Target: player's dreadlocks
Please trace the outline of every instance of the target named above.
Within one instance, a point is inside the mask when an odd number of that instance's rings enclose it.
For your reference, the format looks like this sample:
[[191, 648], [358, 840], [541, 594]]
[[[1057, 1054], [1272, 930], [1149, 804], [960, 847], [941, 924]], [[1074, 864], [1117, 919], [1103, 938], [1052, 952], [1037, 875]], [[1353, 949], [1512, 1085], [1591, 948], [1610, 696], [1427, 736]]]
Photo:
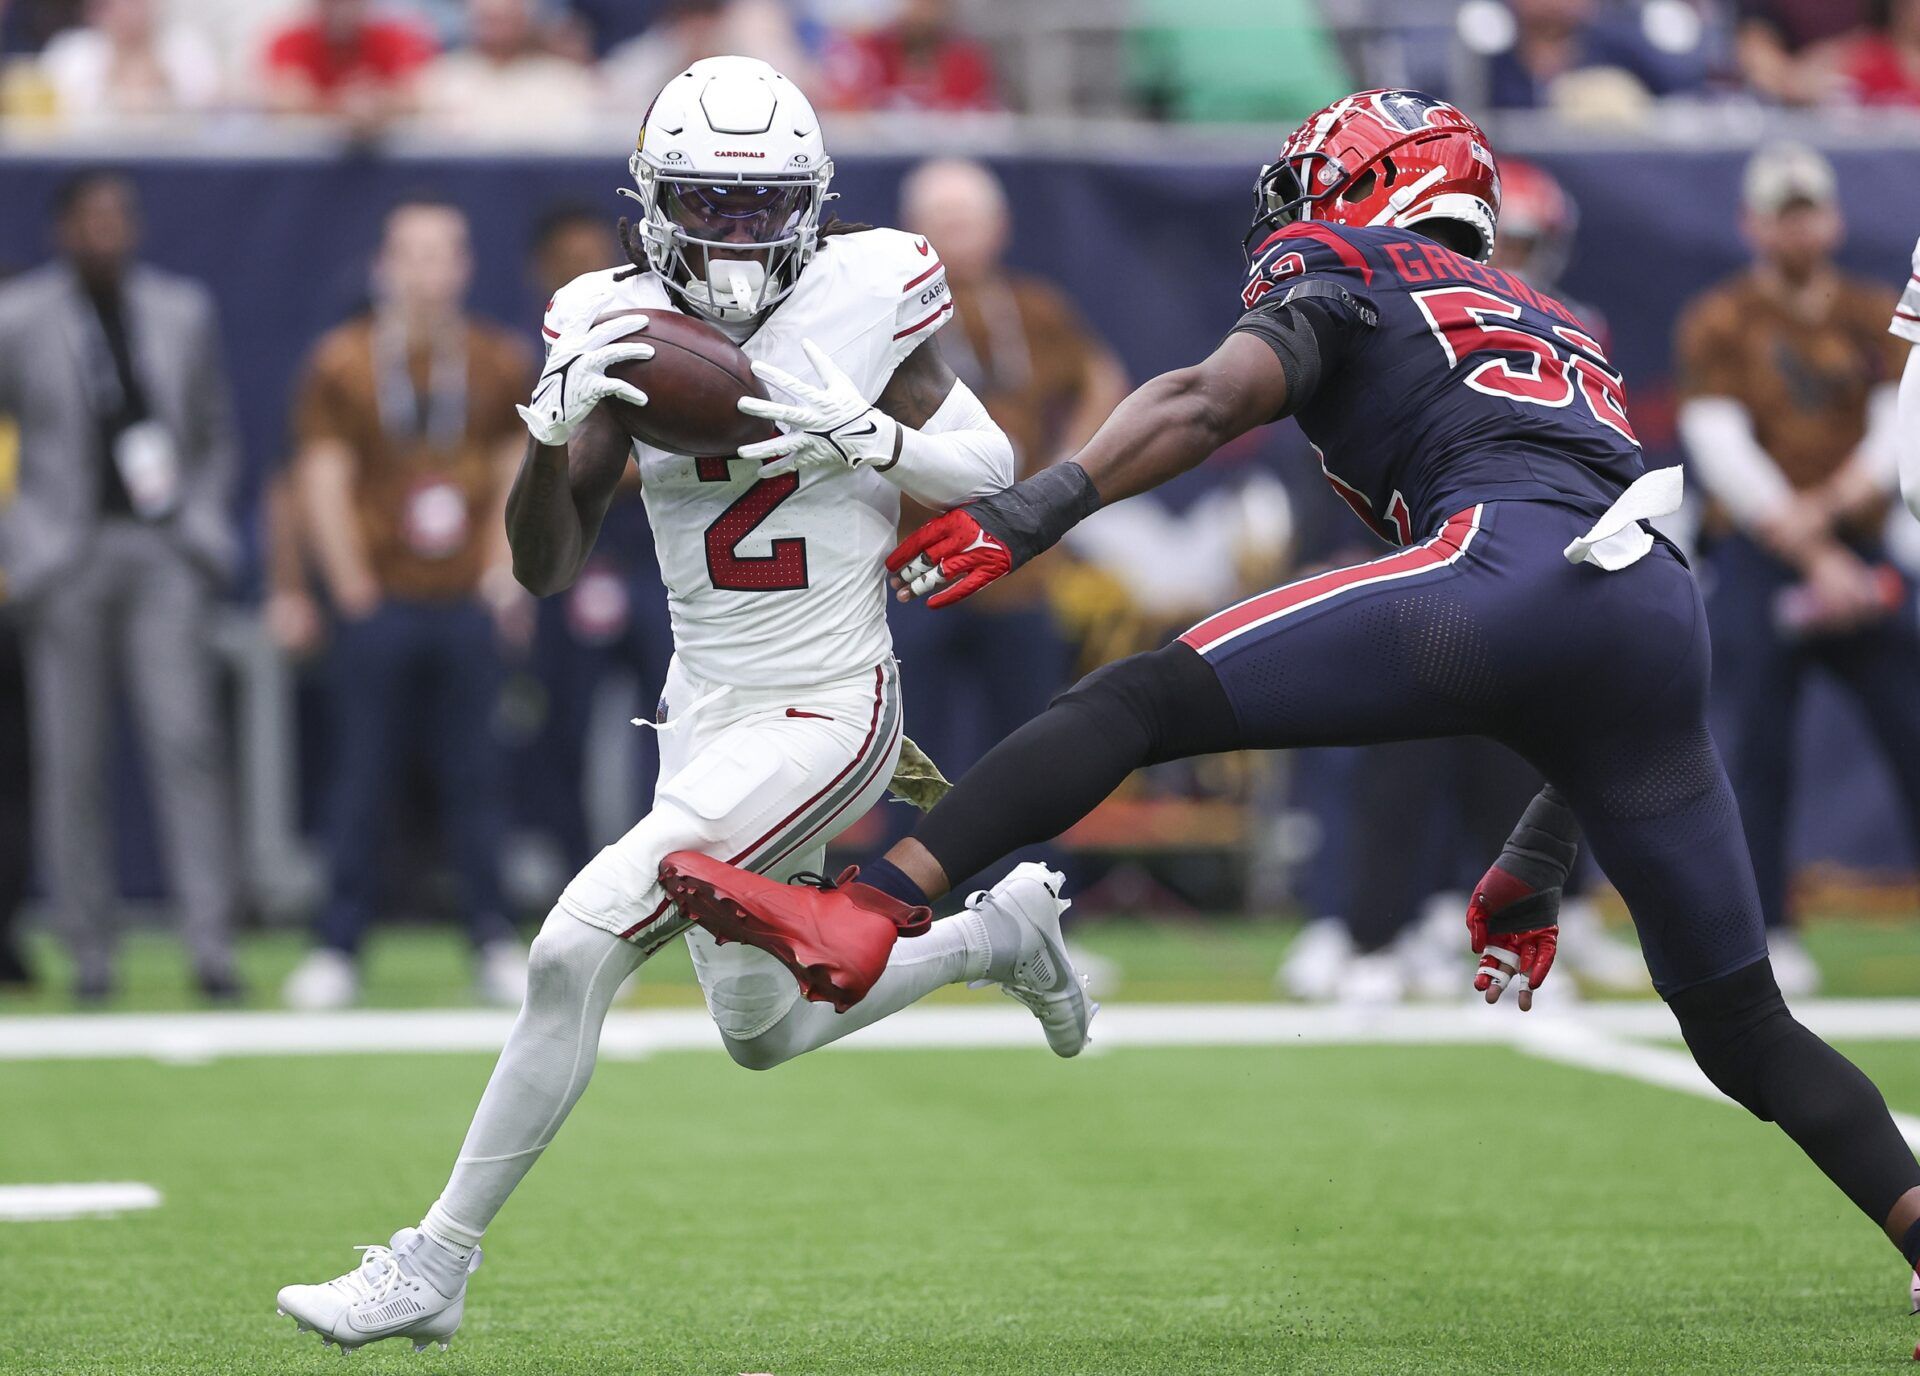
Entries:
[[[646, 256], [644, 247], [633, 227], [630, 217], [622, 216], [617, 222], [617, 237], [631, 265], [616, 274], [614, 281], [622, 281], [651, 270], [651, 265]], [[867, 231], [873, 228], [871, 224], [842, 220], [836, 216], [821, 227], [818, 233], [820, 239], [838, 235]]]

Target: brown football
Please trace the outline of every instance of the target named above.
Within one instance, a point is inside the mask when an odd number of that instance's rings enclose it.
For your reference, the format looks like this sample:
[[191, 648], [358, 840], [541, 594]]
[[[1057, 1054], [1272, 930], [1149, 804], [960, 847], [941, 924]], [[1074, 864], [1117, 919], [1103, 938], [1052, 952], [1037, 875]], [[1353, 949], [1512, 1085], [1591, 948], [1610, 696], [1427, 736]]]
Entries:
[[[613, 366], [607, 374], [639, 388], [650, 399], [644, 408], [615, 401], [613, 411], [623, 429], [636, 441], [668, 452], [692, 455], [731, 455], [739, 446], [772, 436], [777, 430], [769, 422], [740, 413], [735, 403], [743, 396], [768, 396], [743, 351], [714, 326], [688, 315], [665, 310], [644, 310], [648, 324], [628, 338], [654, 346], [653, 357]], [[597, 325], [624, 312], [611, 312], [593, 322]]]

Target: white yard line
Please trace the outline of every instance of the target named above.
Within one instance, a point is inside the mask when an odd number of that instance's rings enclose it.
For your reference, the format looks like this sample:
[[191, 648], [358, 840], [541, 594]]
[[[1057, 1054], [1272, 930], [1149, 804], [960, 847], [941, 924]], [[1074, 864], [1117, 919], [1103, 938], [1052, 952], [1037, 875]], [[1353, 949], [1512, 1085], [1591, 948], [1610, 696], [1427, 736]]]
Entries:
[[152, 1185], [136, 1182], [95, 1182], [0, 1185], [0, 1222], [68, 1220], [89, 1217], [103, 1217], [159, 1207], [163, 1197]]
[[[1278, 1004], [1114, 1004], [1094, 1024], [1095, 1045], [1101, 1049], [1196, 1046], [1507, 1044], [1562, 1060], [1574, 1060], [1576, 1046], [1629, 1039], [1678, 1039], [1665, 1006], [1649, 1001], [1585, 1003], [1527, 1014], [1469, 1003], [1370, 1010]], [[189, 1063], [229, 1057], [497, 1051], [515, 1016], [507, 1011], [359, 1011], [340, 1013], [238, 1012], [0, 1016], [0, 1061], [130, 1058]], [[1016, 1006], [923, 1006], [892, 1017], [837, 1044], [849, 1050], [1030, 1048], [1040, 1044], [1032, 1018]], [[704, 1011], [695, 1009], [616, 1011], [606, 1024], [601, 1054], [629, 1060], [664, 1051], [719, 1049], [718, 1036]], [[1816, 1032], [1842, 1039], [1920, 1039], [1920, 1000], [1809, 1000], [1795, 1010]]]
[[[1574, 1019], [1561, 1019], [1528, 1029], [1513, 1043], [1518, 1050], [1542, 1058], [1619, 1076], [1732, 1105], [1707, 1078], [1687, 1052], [1668, 1046], [1625, 1040]], [[1920, 1150], [1920, 1116], [1896, 1112], [1890, 1114], [1910, 1147]], [[1862, 1038], [1887, 1037], [1895, 1034], [1860, 1029], [1844, 1034]], [[1871, 1028], [1874, 1024], [1863, 1018], [1854, 1018], [1849, 1025], [1856, 1028]], [[1849, 1026], [1848, 1018], [1833, 1020]]]
[[[1680, 1047], [1670, 1013], [1656, 1001], [1585, 1002], [1531, 1014], [1470, 1003], [1367, 1009], [1271, 1004], [1111, 1004], [1095, 1022], [1093, 1051], [1158, 1047], [1504, 1045], [1528, 1055], [1727, 1103]], [[219, 1012], [0, 1017], [0, 1062], [137, 1058], [184, 1065], [238, 1057], [412, 1053], [493, 1053], [501, 1046], [515, 1015], [501, 1011], [436, 1010], [331, 1013]], [[909, 1009], [835, 1045], [836, 1051], [1034, 1049], [1040, 1042], [1031, 1016], [1016, 1007], [932, 1007]], [[615, 1011], [606, 1024], [600, 1054], [607, 1059], [636, 1060], [665, 1051], [720, 1050], [717, 1033], [703, 1010]], [[1839, 1040], [1920, 1040], [1920, 999], [1807, 1000], [1795, 1011], [1814, 1031]], [[148, 1189], [143, 1186], [21, 1186], [29, 1201], [14, 1208], [59, 1208], [59, 1203], [33, 1203], [32, 1191]], [[1893, 1115], [1908, 1142], [1920, 1150], [1920, 1116]], [[0, 1191], [0, 1219], [23, 1216], [9, 1213], [5, 1189]]]

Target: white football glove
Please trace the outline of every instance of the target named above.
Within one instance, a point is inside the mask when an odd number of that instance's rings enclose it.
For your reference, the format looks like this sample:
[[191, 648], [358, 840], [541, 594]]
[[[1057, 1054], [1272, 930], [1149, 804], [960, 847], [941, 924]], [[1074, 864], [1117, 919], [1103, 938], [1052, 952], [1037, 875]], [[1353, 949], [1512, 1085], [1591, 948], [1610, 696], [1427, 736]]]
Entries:
[[802, 347], [825, 386], [820, 387], [803, 381], [767, 362], [753, 361], [754, 374], [797, 400], [797, 405], [744, 396], [737, 404], [741, 412], [782, 425], [784, 434], [740, 447], [739, 457], [764, 461], [760, 475], [770, 477], [797, 470], [802, 463], [837, 462], [851, 468], [889, 464], [896, 456], [901, 426], [863, 398], [849, 377], [811, 340], [802, 340]]
[[619, 343], [648, 324], [645, 315], [627, 315], [608, 320], [579, 333], [565, 335], [553, 344], [529, 405], [515, 408], [537, 443], [554, 448], [565, 444], [600, 402], [611, 397], [639, 407], [647, 404], [647, 395], [636, 387], [607, 376], [607, 370], [617, 364], [648, 359], [655, 353], [651, 345], [641, 342]]

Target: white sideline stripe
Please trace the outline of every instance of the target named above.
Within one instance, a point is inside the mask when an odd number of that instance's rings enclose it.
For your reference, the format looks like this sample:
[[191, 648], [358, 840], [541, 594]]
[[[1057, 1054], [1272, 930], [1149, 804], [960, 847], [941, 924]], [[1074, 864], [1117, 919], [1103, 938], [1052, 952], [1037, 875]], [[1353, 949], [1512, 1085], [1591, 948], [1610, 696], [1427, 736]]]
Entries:
[[[1541, 1058], [1621, 1076], [1734, 1106], [1708, 1079], [1686, 1052], [1665, 1046], [1623, 1040], [1580, 1024], [1576, 1019], [1560, 1019], [1536, 1028], [1528, 1028], [1515, 1042], [1516, 1049]], [[1891, 1116], [1909, 1146], [1920, 1151], [1920, 1117], [1892, 1111]]]
[[69, 1183], [0, 1185], [0, 1221], [53, 1221], [117, 1215], [121, 1213], [156, 1208], [162, 1203], [162, 1194], [151, 1185], [137, 1182], [99, 1182], [95, 1183]]
[[[1471, 1002], [1375, 1009], [1278, 1004], [1111, 1004], [1093, 1027], [1096, 1048], [1317, 1045], [1510, 1044], [1527, 1051], [1576, 1041], [1573, 1033], [1616, 1039], [1678, 1039], [1671, 1015], [1658, 1001], [1580, 1002], [1555, 1009], [1549, 989], [1533, 1014]], [[193, 1063], [224, 1057], [408, 1053], [497, 1052], [516, 1015], [496, 1010], [354, 1011], [335, 1013], [237, 1012], [0, 1016], [0, 1061], [130, 1058]], [[1012, 1006], [921, 1006], [887, 1019], [835, 1045], [851, 1050], [1036, 1048], [1040, 1040], [1031, 1016]], [[663, 1051], [720, 1050], [718, 1035], [704, 1010], [690, 1009], [618, 1010], [606, 1021], [602, 1056], [632, 1060]], [[1810, 1000], [1796, 1007], [1797, 1015], [1819, 1034], [1840, 1039], [1920, 1039], [1920, 999]]]

